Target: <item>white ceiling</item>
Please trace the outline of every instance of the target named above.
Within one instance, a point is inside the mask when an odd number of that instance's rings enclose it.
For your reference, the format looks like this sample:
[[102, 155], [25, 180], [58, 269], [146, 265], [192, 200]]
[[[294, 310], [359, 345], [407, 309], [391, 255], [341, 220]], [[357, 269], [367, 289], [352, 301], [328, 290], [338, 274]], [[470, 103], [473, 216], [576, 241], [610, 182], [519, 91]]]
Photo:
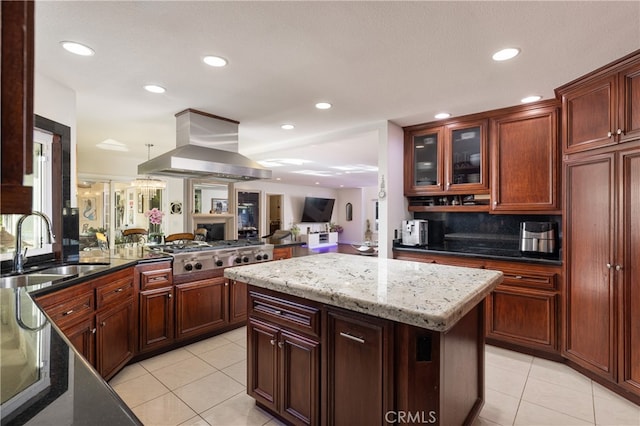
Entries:
[[[175, 147], [175, 114], [189, 107], [240, 121], [240, 151], [255, 160], [294, 158], [311, 161], [304, 165], [272, 169], [283, 182], [332, 187], [376, 186], [376, 172], [336, 174], [335, 166], [377, 165], [377, 125], [387, 120], [403, 126], [432, 121], [435, 113], [445, 110], [456, 116], [514, 105], [525, 95], [538, 94], [547, 99], [554, 96], [553, 89], [609, 62], [640, 48], [640, 1], [562, 2], [479, 1], [467, 2], [327, 2], [244, 2], [184, 1], [80, 2], [36, 1], [36, 71], [74, 90], [77, 96], [77, 138], [79, 155], [95, 152], [95, 145], [109, 138], [127, 144], [131, 155], [143, 162], [147, 157], [146, 143], [152, 143], [155, 156]], [[74, 40], [91, 46], [97, 53], [91, 57], [79, 57], [62, 50], [59, 41]], [[490, 59], [495, 50], [511, 45], [523, 50], [513, 61], [497, 63]], [[221, 55], [230, 61], [226, 68], [211, 68], [200, 61], [204, 55]], [[167, 87], [166, 94], [154, 95], [143, 90], [142, 85], [153, 83]], [[313, 108], [316, 101], [330, 101], [335, 107], [324, 112]], [[327, 173], [322, 177], [291, 173], [302, 169]], [[297, 128], [287, 132], [279, 126], [291, 122]]]

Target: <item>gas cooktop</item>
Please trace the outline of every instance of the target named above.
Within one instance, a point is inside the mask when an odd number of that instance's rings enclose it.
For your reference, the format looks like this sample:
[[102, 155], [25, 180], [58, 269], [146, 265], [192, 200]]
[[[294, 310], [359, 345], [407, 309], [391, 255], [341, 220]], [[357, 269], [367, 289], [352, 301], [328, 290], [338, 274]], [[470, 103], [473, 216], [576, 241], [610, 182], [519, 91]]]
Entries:
[[182, 243], [155, 245], [151, 248], [155, 251], [161, 251], [167, 253], [181, 253], [213, 250], [248, 247], [264, 245], [264, 242], [256, 240], [239, 239], [241, 240], [226, 240], [203, 242], [198, 241], [180, 242]]

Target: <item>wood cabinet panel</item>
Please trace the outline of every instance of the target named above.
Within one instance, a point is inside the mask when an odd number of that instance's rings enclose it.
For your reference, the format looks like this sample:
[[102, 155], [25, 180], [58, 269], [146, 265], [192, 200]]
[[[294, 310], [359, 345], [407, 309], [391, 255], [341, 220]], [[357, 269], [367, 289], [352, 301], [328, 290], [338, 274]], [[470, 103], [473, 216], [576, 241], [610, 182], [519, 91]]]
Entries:
[[296, 298], [291, 297], [287, 300], [271, 295], [275, 293], [260, 289], [260, 292], [249, 291], [249, 315], [258, 317], [290, 329], [299, 331], [312, 336], [320, 336], [321, 312], [319, 306], [312, 305], [307, 301], [297, 303]]
[[110, 304], [115, 304], [120, 303], [128, 299], [133, 297], [133, 275], [131, 269], [127, 269], [122, 273], [111, 275], [109, 280], [113, 282], [101, 285], [96, 288], [96, 308], [100, 309]]
[[232, 324], [246, 322], [248, 314], [248, 302], [247, 285], [242, 282], [234, 280], [229, 280], [229, 322]]
[[138, 269], [140, 276], [140, 290], [149, 290], [171, 286], [173, 282], [172, 275], [172, 270], [170, 264], [161, 265], [161, 269], [142, 270]]
[[72, 324], [61, 328], [61, 330], [80, 354], [92, 365], [95, 365], [95, 339], [96, 329], [94, 323], [94, 316], [92, 315]]
[[491, 120], [491, 212], [515, 212], [544, 211], [555, 212], [559, 207], [559, 181], [558, 108], [554, 103], [547, 106], [533, 109], [516, 109], [511, 114]]
[[96, 314], [96, 367], [99, 373], [107, 380], [117, 373], [133, 357], [135, 349], [136, 331], [134, 317], [134, 308], [133, 299], [129, 299], [124, 303], [120, 304]]
[[385, 423], [385, 413], [392, 408], [392, 397], [388, 391], [393, 388], [392, 371], [389, 365], [393, 362], [389, 331], [390, 322], [339, 310], [327, 310], [325, 363], [326, 367], [326, 403], [322, 403], [326, 410], [327, 423], [335, 425], [360, 424], [372, 425]]
[[280, 247], [278, 248], [274, 248], [273, 253], [273, 260], [279, 260], [288, 259], [292, 257], [293, 250], [292, 247]]
[[610, 379], [614, 379], [615, 309], [616, 292], [608, 266], [613, 262], [613, 232], [615, 228], [614, 157], [612, 153], [583, 160], [573, 161], [566, 163], [565, 179], [566, 183], [566, 211], [564, 217], [565, 241], [565, 249], [570, 255], [565, 274], [566, 284], [565, 327], [564, 348], [565, 356]]
[[174, 337], [174, 314], [173, 287], [166, 287], [158, 289], [140, 292], [139, 299], [139, 334], [140, 338], [139, 347], [140, 351], [145, 351], [155, 349], [166, 345], [172, 342]]
[[225, 325], [228, 320], [228, 283], [224, 277], [219, 277], [175, 286], [176, 296], [176, 339], [191, 337], [208, 332]]
[[619, 83], [621, 90], [621, 94], [619, 98], [619, 104], [618, 108], [621, 113], [621, 130], [624, 132], [620, 135], [622, 141], [634, 140], [640, 137], [640, 61], [621, 70], [619, 74]]
[[279, 329], [269, 324], [254, 318], [250, 317], [248, 323], [248, 340], [247, 345], [248, 363], [247, 393], [264, 406], [274, 411], [278, 412], [277, 401], [279, 375], [278, 377], [277, 347], [276, 342]]

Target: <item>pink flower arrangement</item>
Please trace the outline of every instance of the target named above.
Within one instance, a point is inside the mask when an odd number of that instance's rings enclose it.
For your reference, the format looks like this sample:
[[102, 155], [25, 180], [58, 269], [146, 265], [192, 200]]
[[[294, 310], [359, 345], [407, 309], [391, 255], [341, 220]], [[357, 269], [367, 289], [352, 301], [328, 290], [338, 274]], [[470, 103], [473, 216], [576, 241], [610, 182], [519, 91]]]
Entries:
[[162, 223], [162, 218], [164, 215], [164, 213], [158, 209], [154, 208], [144, 213], [144, 216], [149, 218], [149, 221], [151, 224], [158, 225]]

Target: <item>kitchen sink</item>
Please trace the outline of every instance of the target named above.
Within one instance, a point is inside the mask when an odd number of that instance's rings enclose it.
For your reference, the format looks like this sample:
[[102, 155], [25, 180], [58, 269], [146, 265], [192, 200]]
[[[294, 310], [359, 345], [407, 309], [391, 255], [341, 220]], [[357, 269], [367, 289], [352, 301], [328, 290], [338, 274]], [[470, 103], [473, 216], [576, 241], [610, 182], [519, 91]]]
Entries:
[[38, 272], [42, 274], [52, 274], [71, 275], [75, 275], [83, 273], [96, 271], [105, 269], [109, 267], [109, 265], [89, 264], [74, 264], [72, 265], [67, 265], [59, 266], [48, 268]]
[[0, 277], [0, 288], [15, 288], [45, 283], [62, 279], [70, 275], [68, 274], [35, 273], [33, 274], [18, 275], [10, 276]]

